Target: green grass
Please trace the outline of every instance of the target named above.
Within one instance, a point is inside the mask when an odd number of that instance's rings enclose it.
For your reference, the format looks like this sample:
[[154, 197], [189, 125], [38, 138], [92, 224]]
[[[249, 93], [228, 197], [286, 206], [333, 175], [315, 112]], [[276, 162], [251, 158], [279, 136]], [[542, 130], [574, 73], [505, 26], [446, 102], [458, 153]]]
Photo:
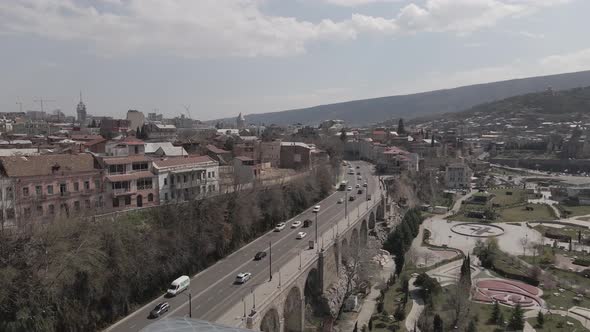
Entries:
[[[373, 331], [382, 332], [391, 331], [390, 327], [394, 326], [397, 331], [407, 331], [405, 327], [405, 322], [400, 322], [390, 321], [386, 316], [393, 315], [398, 305], [400, 304], [404, 297], [401, 287], [401, 278], [398, 278], [395, 284], [391, 286], [389, 290], [385, 292], [384, 299], [384, 313], [379, 313], [375, 312], [373, 316]], [[406, 316], [411, 311], [412, 305], [411, 298], [405, 305], [405, 310]], [[383, 315], [386, 311], [387, 315]]]
[[[507, 208], [499, 211], [499, 216], [496, 221], [507, 222], [517, 222], [530, 221], [547, 220], [551, 220], [555, 219], [555, 218], [551, 209], [548, 205], [532, 204], [526, 204], [528, 205], [516, 206]], [[525, 206], [533, 207], [535, 209], [532, 211], [526, 211]]]
[[[522, 189], [494, 189], [489, 191], [491, 193], [495, 195], [491, 202], [495, 204], [499, 204], [502, 207], [526, 202], [526, 192]], [[512, 195], [507, 195], [507, 192], [512, 192]]]
[[567, 216], [577, 216], [590, 215], [590, 206], [577, 206], [559, 205], [560, 210], [564, 211], [562, 210], [568, 211]]
[[[590, 308], [590, 299], [583, 297], [581, 302], [577, 302], [572, 299], [578, 294], [568, 290], [562, 293], [557, 290], [559, 286], [551, 290], [543, 289], [543, 298], [552, 309], [559, 309], [562, 307], [566, 309], [575, 306], [580, 306]], [[590, 289], [590, 279], [573, 272], [556, 269], [551, 269], [546, 272], [550, 273], [557, 280], [561, 282], [568, 282], [573, 285], [577, 285], [582, 290]], [[555, 297], [554, 293], [559, 293], [559, 295]]]
[[[536, 317], [527, 319], [527, 322], [538, 332], [569, 331], [567, 332], [580, 331], [587, 331], [579, 321], [575, 319], [553, 314], [554, 315], [545, 315], [545, 321], [543, 327], [541, 328], [536, 325], [537, 321]], [[573, 326], [569, 326], [565, 323], [568, 321], [574, 324]]]

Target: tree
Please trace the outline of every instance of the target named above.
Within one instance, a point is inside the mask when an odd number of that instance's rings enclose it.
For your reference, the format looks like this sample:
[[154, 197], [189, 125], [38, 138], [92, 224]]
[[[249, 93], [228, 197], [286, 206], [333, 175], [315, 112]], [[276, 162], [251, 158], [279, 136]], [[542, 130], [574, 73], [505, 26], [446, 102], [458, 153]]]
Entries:
[[358, 323], [359, 322], [355, 322], [354, 329], [353, 327], [353, 332], [358, 332], [358, 325], [357, 327]]
[[402, 321], [406, 318], [404, 306], [405, 305], [402, 304], [398, 305], [395, 312], [394, 313], [394, 318], [398, 321]]
[[400, 118], [398, 122], [397, 132], [400, 136], [401, 135], [405, 134], [405, 130], [404, 125], [403, 118]]
[[509, 321], [508, 327], [514, 330], [523, 330], [524, 328], [524, 314], [520, 304], [518, 304], [513, 308], [512, 312], [511, 317]]
[[340, 139], [342, 142], [346, 141], [347, 136], [346, 132], [347, 131], [343, 128], [340, 133]]
[[369, 331], [372, 331], [373, 329], [372, 317], [371, 316], [368, 323], [368, 327]]
[[433, 319], [433, 332], [443, 332], [444, 324], [442, 318], [437, 314], [436, 313]]
[[89, 127], [91, 128], [95, 128], [97, 127], [97, 123], [95, 119], [92, 119], [91, 123]]
[[537, 326], [540, 328], [542, 328], [544, 324], [544, 316], [542, 312], [540, 311], [539, 310], [537, 317]]
[[477, 332], [476, 324], [474, 320], [471, 320], [466, 331], [469, 332]]
[[489, 322], [494, 323], [498, 323], [501, 312], [499, 304], [497, 301], [494, 301], [494, 303], [491, 315], [489, 321]]

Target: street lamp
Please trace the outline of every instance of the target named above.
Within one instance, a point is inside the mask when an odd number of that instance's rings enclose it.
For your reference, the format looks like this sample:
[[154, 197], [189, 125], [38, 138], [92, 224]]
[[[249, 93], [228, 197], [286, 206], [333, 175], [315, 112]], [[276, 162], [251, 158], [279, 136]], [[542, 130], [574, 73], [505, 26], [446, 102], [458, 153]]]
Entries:
[[273, 242], [269, 241], [269, 282], [272, 281], [272, 243]]
[[318, 245], [318, 252], [319, 250], [318, 233], [318, 220], [317, 222], [318, 211], [313, 211], [313, 212], [315, 216], [315, 242], [317, 247]]
[[348, 192], [348, 188], [346, 188], [345, 191], [345, 218], [347, 218], [348, 217], [347, 212], [347, 204], [348, 200], [347, 196]]
[[192, 318], [192, 296], [190, 291], [189, 290], [188, 294], [184, 294], [188, 296], [189, 302], [189, 318]]

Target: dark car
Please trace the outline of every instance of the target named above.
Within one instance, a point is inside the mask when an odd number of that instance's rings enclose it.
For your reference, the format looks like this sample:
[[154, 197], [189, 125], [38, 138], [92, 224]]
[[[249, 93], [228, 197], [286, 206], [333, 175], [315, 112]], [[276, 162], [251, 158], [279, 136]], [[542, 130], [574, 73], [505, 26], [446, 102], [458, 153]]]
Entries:
[[307, 228], [305, 227], [310, 227], [312, 224], [313, 223], [312, 220], [308, 219], [304, 221], [303, 226], [303, 227]]
[[155, 308], [150, 312], [150, 317], [152, 318], [156, 318], [160, 316], [168, 311], [170, 307], [169, 303], [165, 302], [160, 302], [162, 303], [157, 304]]
[[358, 172], [355, 174], [360, 175], [361, 175], [361, 172]]
[[361, 189], [360, 188], [357, 192], [357, 194], [363, 194], [363, 190]]
[[356, 166], [357, 169], [360, 169], [360, 166]]
[[255, 260], [260, 260], [268, 255], [267, 254], [265, 251], [259, 251], [261, 252], [257, 252], [254, 257]]
[[350, 196], [349, 199], [349, 201], [354, 201], [355, 200], [355, 196]]

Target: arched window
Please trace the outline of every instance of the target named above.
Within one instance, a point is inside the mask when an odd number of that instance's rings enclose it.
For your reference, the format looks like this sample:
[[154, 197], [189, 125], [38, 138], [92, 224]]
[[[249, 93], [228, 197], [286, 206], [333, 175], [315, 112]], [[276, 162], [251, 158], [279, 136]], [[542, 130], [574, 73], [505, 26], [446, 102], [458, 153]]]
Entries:
[[148, 202], [153, 202], [154, 196], [151, 192], [149, 195], [148, 193]]

